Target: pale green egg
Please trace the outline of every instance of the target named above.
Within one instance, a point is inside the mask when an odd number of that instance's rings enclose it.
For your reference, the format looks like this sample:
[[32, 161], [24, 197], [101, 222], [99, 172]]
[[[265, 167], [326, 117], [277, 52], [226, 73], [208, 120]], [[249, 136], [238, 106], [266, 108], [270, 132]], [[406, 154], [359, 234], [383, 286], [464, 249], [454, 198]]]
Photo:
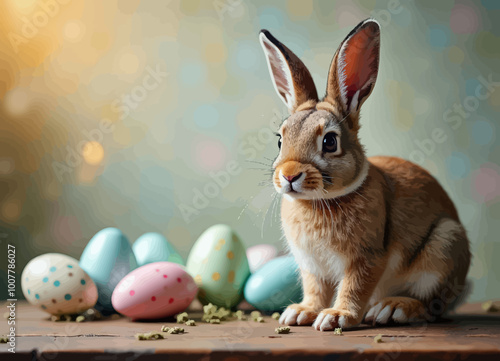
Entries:
[[192, 248], [187, 261], [187, 269], [194, 279], [199, 288], [198, 297], [202, 303], [206, 304], [210, 302], [216, 305], [228, 308], [236, 306], [241, 300], [245, 283], [250, 273], [245, 247], [232, 229], [226, 225], [214, 225], [205, 231], [198, 239]]

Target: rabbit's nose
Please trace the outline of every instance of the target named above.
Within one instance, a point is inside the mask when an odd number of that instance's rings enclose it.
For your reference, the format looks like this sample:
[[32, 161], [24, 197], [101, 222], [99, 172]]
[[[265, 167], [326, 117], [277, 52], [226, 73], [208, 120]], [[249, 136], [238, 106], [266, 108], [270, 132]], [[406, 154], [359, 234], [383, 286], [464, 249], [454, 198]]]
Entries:
[[283, 175], [284, 178], [291, 183], [292, 183], [300, 178], [302, 174], [302, 171], [301, 173], [297, 173], [299, 174], [289, 176]]

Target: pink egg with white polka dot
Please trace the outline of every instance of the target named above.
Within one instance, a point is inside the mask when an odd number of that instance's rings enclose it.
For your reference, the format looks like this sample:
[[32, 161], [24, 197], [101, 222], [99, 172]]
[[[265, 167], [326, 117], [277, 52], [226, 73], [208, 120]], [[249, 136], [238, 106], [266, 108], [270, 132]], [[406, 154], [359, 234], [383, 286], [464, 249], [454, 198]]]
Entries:
[[157, 319], [172, 316], [185, 310], [193, 300], [197, 293], [198, 289], [193, 279], [184, 269], [184, 267], [178, 264], [169, 262], [156, 262], [145, 265], [134, 270], [124, 277], [117, 285], [113, 292], [111, 302], [116, 311], [135, 320], [144, 319]]

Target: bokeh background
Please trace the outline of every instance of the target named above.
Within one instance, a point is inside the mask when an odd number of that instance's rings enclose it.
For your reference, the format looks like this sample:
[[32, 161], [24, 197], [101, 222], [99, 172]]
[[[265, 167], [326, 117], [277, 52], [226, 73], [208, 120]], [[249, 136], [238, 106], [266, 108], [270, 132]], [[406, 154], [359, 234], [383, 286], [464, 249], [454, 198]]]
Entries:
[[162, 1], [4, 0], [0, 6], [0, 229], [2, 298], [5, 294], [6, 244], [16, 245], [18, 273], [30, 259], [45, 252], [60, 252], [79, 258], [84, 246], [97, 231], [111, 225], [119, 228], [133, 241], [144, 232], [162, 232], [185, 257], [197, 237], [211, 224], [226, 223], [235, 228], [247, 246], [261, 243], [282, 244], [277, 205], [268, 182], [270, 161], [277, 153], [277, 140], [272, 134], [287, 114], [273, 88], [258, 40], [259, 29], [266, 28], [302, 58], [311, 71], [320, 94], [324, 93], [328, 65], [339, 43], [356, 24], [367, 17], [375, 17], [382, 25], [381, 68], [373, 94], [363, 107], [361, 137], [369, 155], [385, 154], [406, 157], [426, 167], [444, 186], [458, 206], [460, 216], [469, 233], [474, 256], [469, 276], [474, 283], [471, 301], [500, 297], [500, 180], [498, 128], [500, 105], [500, 2], [493, 0], [473, 1], [407, 1], [403, 0], [313, 1], [270, 1], [212, 0]]

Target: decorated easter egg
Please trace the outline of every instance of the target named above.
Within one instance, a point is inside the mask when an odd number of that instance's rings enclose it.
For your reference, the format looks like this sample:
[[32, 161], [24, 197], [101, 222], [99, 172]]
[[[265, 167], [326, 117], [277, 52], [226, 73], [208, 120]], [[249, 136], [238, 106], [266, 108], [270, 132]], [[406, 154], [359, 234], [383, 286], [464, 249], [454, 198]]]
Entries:
[[268, 262], [272, 259], [275, 258], [278, 252], [275, 246], [267, 244], [260, 244], [248, 248], [246, 252], [250, 270], [253, 273], [258, 269]]
[[233, 230], [228, 225], [214, 225], [205, 231], [198, 239], [193, 246], [188, 258], [187, 265], [187, 270], [193, 277], [199, 288], [198, 298], [205, 304], [210, 302], [218, 306], [229, 308], [235, 306], [241, 301], [244, 284], [250, 273], [248, 263], [244, 246]]
[[165, 261], [176, 263], [183, 265], [185, 264], [181, 256], [164, 236], [158, 233], [150, 232], [139, 237], [134, 243], [132, 247], [134, 253], [139, 267], [149, 263]]
[[98, 289], [98, 300], [95, 308], [104, 313], [104, 314], [114, 312], [111, 301], [112, 292], [120, 280], [131, 271], [137, 267], [137, 263], [128, 240], [121, 231], [115, 228], [107, 228], [98, 232], [89, 242], [82, 253], [79, 264], [87, 273], [92, 278]]
[[268, 262], [250, 276], [245, 286], [244, 292], [245, 300], [258, 309], [265, 311], [278, 311], [293, 303], [297, 303], [301, 301], [302, 297], [302, 289], [299, 277], [299, 269], [293, 257], [289, 256], [282, 256], [274, 259]]
[[175, 263], [167, 262], [156, 262], [147, 264], [132, 271], [121, 280], [116, 287], [112, 295], [112, 303], [115, 310], [133, 319], [155, 319], [168, 317], [185, 310], [193, 300], [196, 295], [198, 289], [192, 277], [185, 271], [183, 267]]
[[23, 293], [26, 299], [32, 304], [53, 315], [72, 314], [80, 313], [94, 306], [97, 300], [98, 294], [96, 286], [90, 277], [79, 265], [77, 260], [73, 258], [62, 254], [54, 253], [48, 253], [37, 257], [31, 260], [24, 269], [21, 278], [21, 284]]

